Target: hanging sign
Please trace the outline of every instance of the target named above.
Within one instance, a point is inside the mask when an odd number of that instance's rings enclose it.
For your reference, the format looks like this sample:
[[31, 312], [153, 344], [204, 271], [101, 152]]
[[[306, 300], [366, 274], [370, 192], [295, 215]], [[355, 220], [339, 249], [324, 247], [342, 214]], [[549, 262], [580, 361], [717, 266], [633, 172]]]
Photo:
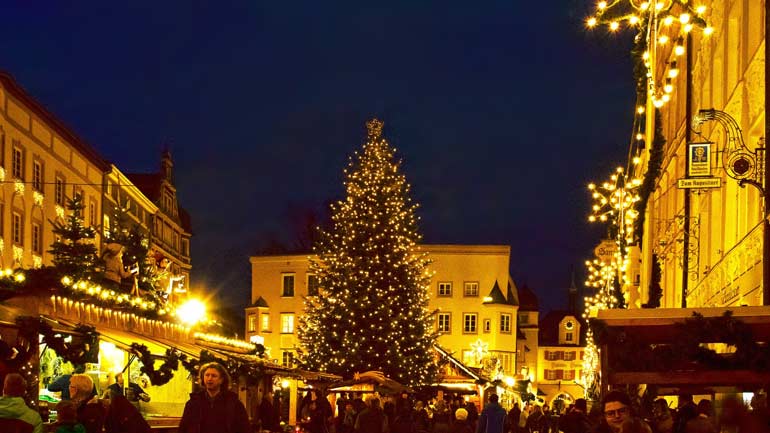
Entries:
[[613, 240], [603, 240], [594, 250], [595, 257], [599, 260], [605, 263], [609, 263], [613, 261], [615, 257], [615, 255], [619, 250], [617, 243]]
[[691, 188], [695, 189], [704, 188], [716, 188], [721, 187], [722, 179], [717, 177], [707, 177], [705, 178], [692, 178], [678, 179], [677, 186], [680, 189], [684, 189]]
[[711, 143], [707, 142], [700, 143], [688, 143], [688, 177], [711, 176]]

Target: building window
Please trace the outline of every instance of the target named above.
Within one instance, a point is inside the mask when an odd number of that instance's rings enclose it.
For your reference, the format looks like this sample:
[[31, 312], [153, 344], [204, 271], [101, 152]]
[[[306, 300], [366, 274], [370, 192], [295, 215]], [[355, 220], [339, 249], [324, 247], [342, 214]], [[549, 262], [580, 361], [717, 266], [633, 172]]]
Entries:
[[317, 296], [319, 288], [318, 283], [318, 278], [316, 275], [312, 274], [308, 274], [307, 279], [308, 295], [311, 296]]
[[294, 357], [293, 352], [289, 351], [283, 351], [282, 354], [282, 365], [285, 367], [293, 367], [294, 361]]
[[57, 176], [55, 180], [55, 190], [54, 199], [56, 204], [63, 206], [65, 199], [65, 180], [62, 178]]
[[571, 332], [567, 332], [565, 335], [565, 340], [568, 342], [572, 342], [573, 340], [573, 333]]
[[484, 319], [483, 322], [483, 332], [486, 333], [490, 333], [491, 331], [491, 319]]
[[478, 289], [479, 285], [478, 282], [465, 282], [464, 285], [464, 296], [469, 297], [477, 297], [478, 295]]
[[564, 352], [562, 351], [545, 351], [545, 359], [548, 360], [554, 361], [555, 360], [562, 360], [564, 357]]
[[93, 200], [89, 203], [89, 220], [91, 225], [96, 225], [97, 223], [96, 210], [96, 206]]
[[528, 313], [520, 313], [518, 316], [518, 323], [521, 325], [530, 323], [529, 322], [529, 318]]
[[13, 150], [12, 159], [12, 176], [17, 179], [23, 180], [23, 153], [22, 149], [14, 146]]
[[571, 369], [569, 370], [564, 370], [563, 373], [562, 379], [565, 380], [574, 380], [575, 378], [575, 370]]
[[282, 274], [282, 297], [294, 297], [294, 292], [295, 274]]
[[248, 332], [256, 332], [257, 328], [257, 315], [255, 314], [250, 314], [248, 318]]
[[463, 313], [463, 333], [478, 333], [477, 327], [477, 323], [478, 315], [475, 313]]
[[548, 370], [546, 369], [544, 373], [546, 381], [547, 380], [558, 380], [562, 379], [563, 375], [563, 371], [561, 370]]
[[452, 283], [450, 282], [439, 282], [438, 285], [438, 296], [445, 297], [451, 297], [452, 295]]
[[438, 313], [438, 319], [437, 323], [438, 331], [443, 334], [447, 334], [451, 333], [451, 313]]
[[281, 333], [286, 334], [294, 334], [294, 314], [281, 314], [280, 319], [281, 317]]
[[270, 314], [268, 313], [263, 313], [261, 316], [261, 331], [264, 332], [271, 332], [270, 329]]
[[505, 333], [511, 333], [511, 321], [512, 317], [511, 314], [501, 313], [500, 320], [500, 332]]
[[33, 253], [42, 254], [42, 235], [41, 224], [33, 222], [31, 227], [32, 231], [31, 235], [32, 249]]
[[21, 214], [15, 212], [13, 213], [12, 228], [12, 237], [13, 243], [19, 245], [23, 245], [23, 218]]
[[39, 161], [33, 161], [33, 177], [32, 181], [33, 183], [33, 187], [36, 191], [41, 192], [43, 191], [43, 164]]
[[564, 355], [564, 360], [567, 361], [571, 361], [576, 359], [576, 352], [565, 352]]

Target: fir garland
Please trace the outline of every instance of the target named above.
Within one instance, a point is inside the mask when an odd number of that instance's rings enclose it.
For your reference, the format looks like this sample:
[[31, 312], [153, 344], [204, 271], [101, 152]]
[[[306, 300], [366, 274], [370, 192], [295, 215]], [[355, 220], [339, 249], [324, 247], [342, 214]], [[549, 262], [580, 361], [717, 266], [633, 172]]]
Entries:
[[666, 139], [663, 133], [661, 110], [655, 109], [655, 131], [646, 173], [641, 186], [639, 188], [638, 194], [640, 199], [638, 203], [639, 217], [635, 222], [634, 232], [639, 234], [643, 233], [643, 229], [645, 220], [645, 211], [649, 197], [655, 189], [658, 176], [659, 176], [662, 164]]
[[74, 364], [83, 364], [91, 362], [98, 362], [98, 335], [93, 327], [85, 325], [79, 325], [74, 328], [75, 333], [80, 334], [72, 336], [71, 341], [67, 342], [67, 337], [56, 331], [46, 322], [40, 319], [36, 327], [38, 332], [41, 336], [41, 341], [50, 348], [55, 351], [57, 355]]
[[151, 354], [146, 345], [136, 343], [132, 343], [131, 347], [131, 351], [137, 355], [142, 363], [141, 372], [149, 377], [151, 385], [159, 386], [168, 383], [173, 377], [174, 371], [178, 369], [180, 361], [185, 362], [187, 357], [176, 349], [170, 348], [166, 350], [164, 362], [157, 370], [154, 365], [157, 356]]
[[[616, 371], [632, 372], [637, 371], [710, 370], [742, 370], [767, 371], [770, 367], [770, 347], [766, 344], [759, 344], [755, 341], [751, 328], [742, 321], [733, 317], [732, 311], [726, 311], [721, 317], [705, 318], [697, 313], [676, 326], [674, 342], [669, 344], [650, 344], [639, 342], [623, 330], [607, 327], [605, 323], [595, 319], [590, 321], [597, 343], [610, 346], [614, 349], [608, 353], [610, 367]], [[727, 354], [717, 352], [701, 345], [701, 343], [721, 342], [735, 348], [735, 352]]]

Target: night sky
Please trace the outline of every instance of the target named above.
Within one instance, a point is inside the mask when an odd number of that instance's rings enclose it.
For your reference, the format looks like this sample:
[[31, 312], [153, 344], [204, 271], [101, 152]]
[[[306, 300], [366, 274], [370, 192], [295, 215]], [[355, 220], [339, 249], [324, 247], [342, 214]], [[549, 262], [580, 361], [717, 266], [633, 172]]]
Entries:
[[343, 197], [342, 168], [366, 138], [364, 122], [375, 115], [385, 121], [385, 136], [396, 147], [420, 210], [422, 232], [426, 243], [501, 244], [511, 245], [511, 274], [518, 285], [527, 284], [540, 296], [541, 312], [564, 307], [572, 268], [582, 283], [583, 264], [604, 231], [587, 223], [590, 200], [585, 184], [607, 179], [615, 165], [625, 165], [634, 104], [629, 35], [609, 35], [605, 29], [587, 31], [582, 23], [595, 3], [589, 0], [508, 1], [393, 1], [389, 2], [132, 0], [124, 1], [3, 1], [0, 7], [0, 67], [123, 172], [150, 172], [158, 170], [161, 148], [170, 147], [174, 158], [179, 199], [193, 217], [193, 286], [219, 292], [224, 300], [240, 310], [250, 299], [249, 255], [277, 241], [291, 245], [297, 229], [297, 216], [312, 210], [319, 212], [329, 200]]

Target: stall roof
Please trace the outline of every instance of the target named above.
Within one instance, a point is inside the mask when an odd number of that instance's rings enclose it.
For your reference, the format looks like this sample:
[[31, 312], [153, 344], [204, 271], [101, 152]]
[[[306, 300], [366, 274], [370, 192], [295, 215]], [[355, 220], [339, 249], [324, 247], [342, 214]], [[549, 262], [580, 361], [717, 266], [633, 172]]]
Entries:
[[693, 314], [697, 313], [707, 318], [723, 316], [725, 312], [731, 311], [734, 318], [738, 319], [748, 325], [757, 341], [770, 341], [770, 306], [747, 306], [745, 307], [672, 308], [638, 309], [609, 309], [599, 311], [596, 318], [600, 320], [608, 327], [621, 327], [628, 335], [632, 335], [641, 342], [653, 344], [671, 343], [676, 336], [676, 327], [682, 324], [685, 320], [693, 318]]
[[[676, 308], [639, 309], [611, 309], [599, 311], [597, 317], [606, 327], [621, 330], [628, 337], [641, 343], [653, 345], [674, 343], [679, 334], [677, 331], [686, 320], [693, 318], [694, 312], [706, 318], [716, 318], [724, 316], [727, 311], [732, 312], [732, 317], [746, 324], [757, 342], [770, 342], [770, 306], [747, 306], [742, 307]], [[734, 390], [752, 390], [759, 384], [770, 383], [770, 372], [740, 369], [726, 370], [703, 370], [691, 371], [685, 370], [649, 371], [613, 371], [602, 365], [607, 384], [653, 384], [667, 390], [660, 395], [687, 390], [705, 390], [709, 392], [722, 388]], [[604, 345], [607, 354], [613, 350], [623, 350], [612, 345]]]

